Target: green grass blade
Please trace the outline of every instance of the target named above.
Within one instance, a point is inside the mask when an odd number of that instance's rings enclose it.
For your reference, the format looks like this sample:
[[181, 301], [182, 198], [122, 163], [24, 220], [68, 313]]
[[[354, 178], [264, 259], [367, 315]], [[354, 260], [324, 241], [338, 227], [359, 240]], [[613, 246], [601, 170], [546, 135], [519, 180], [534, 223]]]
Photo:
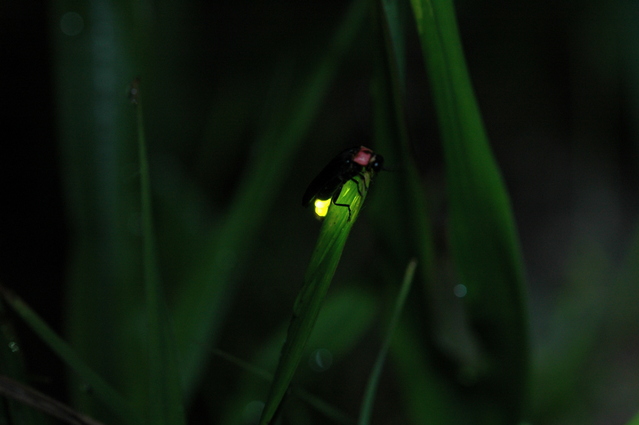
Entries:
[[148, 410], [149, 424], [181, 425], [186, 423], [180, 384], [180, 378], [174, 340], [168, 318], [169, 313], [163, 295], [156, 254], [152, 214], [151, 190], [143, 118], [142, 105], [139, 94], [138, 80], [132, 88], [137, 111], [137, 122], [140, 176], [141, 213], [143, 252], [144, 285], [146, 294], [148, 327], [149, 355], [149, 403]]
[[366, 0], [356, 0], [346, 14], [332, 41], [290, 111], [286, 122], [274, 122], [266, 129], [254, 151], [263, 153], [247, 167], [247, 174], [239, 186], [236, 197], [231, 206], [227, 217], [219, 227], [222, 231], [211, 238], [211, 244], [202, 250], [200, 257], [192, 272], [183, 282], [184, 288], [179, 297], [174, 316], [181, 354], [186, 394], [190, 394], [195, 386], [203, 364], [206, 360], [220, 324], [220, 318], [226, 310], [228, 297], [232, 289], [231, 284], [237, 273], [231, 263], [241, 263], [241, 259], [250, 251], [255, 235], [268, 216], [270, 206], [275, 200], [273, 195], [283, 182], [289, 165], [306, 132], [309, 128], [320, 107], [340, 64], [353, 43], [366, 15]]
[[[400, 214], [384, 214], [384, 227], [388, 228], [386, 237], [393, 242], [395, 251], [403, 254], [408, 258], [416, 255], [420, 266], [420, 272], [423, 282], [427, 287], [426, 293], [433, 292], [427, 288], [434, 284], [435, 262], [435, 251], [425, 193], [409, 141], [404, 109], [405, 73], [405, 47], [402, 33], [404, 13], [401, 2], [392, 0], [379, 0], [377, 4], [377, 21], [380, 48], [376, 58], [376, 72], [374, 87], [376, 136], [389, 164], [401, 164], [401, 170], [385, 179], [381, 184], [387, 186], [385, 190], [381, 190], [385, 209], [404, 204], [407, 217]], [[407, 240], [415, 243], [407, 244]], [[396, 223], [390, 224], [393, 219]]]
[[369, 425], [374, 403], [375, 395], [378, 387], [381, 374], [390, 346], [395, 330], [397, 327], [405, 302], [413, 281], [415, 270], [417, 266], [417, 262], [413, 258], [408, 265], [405, 274], [404, 279], [399, 291], [385, 340], [379, 352], [368, 382], [362, 404], [358, 424], [361, 425]]
[[113, 412], [118, 415], [122, 423], [132, 424], [138, 424], [142, 423], [140, 412], [136, 411], [118, 392], [109, 385], [85, 363], [67, 343], [63, 340], [27, 305], [13, 293], [3, 290], [3, 296], [7, 303], [48, 346], [67, 364], [92, 391], [95, 396], [100, 400]]
[[[58, 419], [65, 423], [76, 425], [103, 425], [102, 423], [80, 413], [65, 405], [57, 400], [46, 395], [20, 382], [4, 376], [0, 376], [0, 395], [9, 400], [14, 400], [20, 403], [23, 407], [30, 406], [50, 416]], [[12, 420], [5, 422], [0, 421], [0, 423], [13, 423], [23, 425], [27, 425], [33, 423], [29, 419], [22, 416], [16, 416], [12, 415]], [[47, 423], [43, 421], [39, 423]]]
[[[10, 321], [5, 305], [4, 300], [0, 300], [0, 375], [12, 378], [21, 382], [28, 382], [28, 374], [26, 370], [23, 357], [17, 339], [14, 327]], [[17, 423], [27, 425], [45, 423], [43, 418], [31, 409], [21, 403], [8, 399], [6, 403], [0, 403], [0, 423]]]
[[491, 399], [479, 408], [478, 419], [498, 423], [514, 423], [520, 419], [527, 394], [529, 359], [528, 327], [522, 262], [514, 222], [505, 188], [491, 152], [466, 68], [451, 0], [411, 0], [432, 89], [442, 137], [446, 165], [450, 215], [451, 248], [459, 279], [467, 288], [466, 302], [470, 324], [479, 340], [487, 361], [486, 373], [478, 378], [476, 397]]
[[[309, 264], [305, 277], [303, 286], [295, 302], [286, 340], [282, 349], [279, 361], [259, 425], [265, 425], [270, 423], [287, 390], [301, 358], [306, 343], [312, 331], [322, 303], [327, 292], [338, 264], [350, 231], [357, 218], [366, 195], [365, 189], [359, 197], [356, 183], [350, 180], [343, 188], [338, 203], [349, 204], [352, 216], [350, 222], [347, 208], [331, 205], [320, 230], [319, 238]], [[365, 178], [370, 178], [366, 173]], [[363, 189], [363, 184], [359, 187]]]
[[[137, 147], [135, 137], [135, 118], [126, 99], [126, 88], [139, 67], [144, 55], [134, 55], [136, 26], [131, 18], [133, 9], [121, 1], [52, 1], [51, 19], [57, 19], [71, 9], [85, 19], [85, 30], [80, 36], [72, 38], [60, 32], [58, 23], [52, 25], [56, 74], [56, 108], [60, 135], [61, 171], [64, 177], [65, 197], [68, 207], [70, 247], [66, 294], [65, 328], [74, 350], [136, 406], [143, 402], [135, 398], [144, 392], [144, 377], [138, 375], [145, 353], [141, 345], [136, 321], [140, 317], [142, 300], [140, 238], [135, 219], [139, 216], [139, 185], [137, 181]], [[95, 398], [82, 390], [82, 382], [72, 382], [70, 388], [75, 405], [90, 415], [109, 420], [94, 402]]]
[[388, 58], [395, 68], [392, 73], [394, 74], [393, 78], [398, 83], [398, 87], [405, 88], [406, 76], [406, 60], [405, 37], [406, 9], [407, 5], [402, 2], [395, 0], [377, 0], [378, 4], [378, 12], [384, 34], [384, 44], [380, 43], [380, 47], [385, 44], [386, 49], [379, 49], [385, 52]]

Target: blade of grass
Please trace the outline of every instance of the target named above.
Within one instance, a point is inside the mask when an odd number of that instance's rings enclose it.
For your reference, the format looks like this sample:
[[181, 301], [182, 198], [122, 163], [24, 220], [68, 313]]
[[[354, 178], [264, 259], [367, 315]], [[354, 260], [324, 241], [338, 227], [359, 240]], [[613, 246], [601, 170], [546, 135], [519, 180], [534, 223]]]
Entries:
[[[435, 272], [434, 247], [430, 221], [430, 215], [426, 203], [426, 198], [414, 157], [411, 151], [404, 111], [405, 71], [405, 47], [403, 42], [402, 29], [403, 23], [399, 20], [403, 15], [401, 2], [391, 0], [378, 0], [377, 5], [377, 29], [380, 48], [376, 60], [376, 73], [374, 87], [376, 135], [391, 163], [401, 163], [402, 168], [395, 179], [384, 179], [386, 184], [396, 183], [394, 189], [383, 191], [385, 209], [390, 205], [406, 205], [408, 220], [396, 213], [398, 223], [394, 226], [402, 231], [388, 231], [388, 238], [394, 240], [397, 251], [410, 256], [417, 254], [419, 260], [421, 277], [426, 288], [426, 295], [432, 292], [429, 288], [433, 285]], [[414, 241], [414, 245], [407, 245], [406, 240]], [[390, 222], [384, 214], [384, 224]], [[432, 302], [427, 298], [427, 306]]]
[[240, 185], [227, 217], [219, 227], [222, 231], [211, 239], [211, 244], [203, 250], [192, 272], [184, 282], [184, 288], [180, 294], [174, 315], [183, 368], [184, 385], [187, 396], [192, 393], [217, 333], [221, 318], [228, 304], [227, 299], [232, 289], [231, 284], [238, 271], [232, 266], [239, 263], [249, 251], [257, 231], [268, 215], [269, 207], [274, 201], [274, 193], [284, 180], [287, 168], [311, 123], [316, 115], [339, 65], [344, 58], [359, 31], [367, 11], [367, 0], [356, 0], [348, 11], [327, 50], [288, 115], [288, 122], [273, 122], [260, 139], [257, 151], [263, 153], [247, 167], [248, 172]]
[[383, 33], [384, 42], [380, 42], [380, 47], [384, 46], [385, 48], [379, 50], [384, 52], [386, 57], [393, 68], [391, 78], [388, 80], [396, 83], [395, 88], [401, 88], [400, 92], [395, 94], [399, 95], [405, 93], [406, 73], [405, 27], [407, 13], [405, 9], [410, 6], [402, 2], [395, 0], [377, 0], [377, 11]]
[[369, 425], [374, 403], [375, 395], [378, 387], [381, 374], [390, 346], [391, 342], [407, 297], [412, 284], [417, 263], [415, 258], [408, 263], [403, 282], [396, 300], [395, 306], [384, 342], [379, 352], [370, 376], [365, 392], [360, 412], [358, 425]]
[[[8, 313], [6, 310], [4, 301], [0, 299], [0, 374], [7, 376], [19, 381], [27, 382], [28, 376], [25, 366], [23, 357], [17, 339], [14, 327], [9, 319]], [[22, 404], [9, 399], [6, 403], [0, 403], [0, 423], [17, 423], [27, 425], [45, 423], [44, 418], [37, 415], [32, 409], [28, 408]]]
[[[357, 218], [367, 193], [365, 189], [359, 197], [356, 182], [349, 181], [343, 188], [338, 203], [350, 205], [351, 213], [351, 221], [347, 220], [349, 216], [347, 208], [331, 205], [320, 230], [319, 238], [309, 264], [304, 280], [304, 284], [295, 302], [286, 340], [282, 349], [279, 361], [260, 421], [260, 425], [270, 424], [287, 390], [301, 358], [304, 347], [312, 331], [323, 300], [327, 292], [338, 264], [350, 231]], [[364, 178], [369, 178], [367, 173]]]
[[446, 165], [450, 222], [451, 249], [459, 279], [467, 288], [466, 304], [471, 325], [479, 339], [489, 362], [488, 371], [477, 383], [475, 398], [480, 401], [477, 414], [479, 422], [514, 423], [521, 418], [527, 394], [529, 366], [529, 349], [527, 313], [522, 262], [513, 218], [505, 188], [490, 149], [466, 67], [451, 0], [411, 0], [426, 65], [430, 79], [442, 137]]
[[401, 169], [397, 176], [396, 190], [385, 190], [384, 195], [396, 194], [395, 201], [385, 203], [398, 204], [405, 203], [409, 214], [408, 227], [409, 237], [400, 237], [399, 243], [405, 245], [406, 239], [417, 241], [414, 248], [419, 254], [420, 271], [425, 284], [432, 283], [434, 273], [434, 249], [428, 209], [426, 205], [424, 190], [410, 145], [404, 110], [406, 79], [405, 78], [406, 47], [404, 41], [403, 29], [405, 22], [401, 21], [403, 14], [403, 3], [393, 0], [377, 0], [377, 29], [380, 49], [376, 59], [376, 72], [374, 90], [376, 109], [375, 122], [377, 126], [377, 136], [382, 144], [386, 146], [391, 163], [401, 163]]
[[139, 412], [130, 406], [128, 402], [114, 389], [109, 385], [84, 362], [68, 344], [64, 341], [27, 305], [16, 295], [2, 287], [2, 295], [9, 305], [25, 322], [60, 358], [66, 364], [77, 373], [79, 377], [92, 391], [95, 396], [100, 400], [113, 412], [117, 414], [123, 423], [134, 424], [139, 424], [143, 423]]
[[137, 122], [140, 176], [141, 213], [143, 252], [143, 274], [147, 305], [149, 364], [149, 401], [148, 412], [149, 424], [182, 425], [186, 424], [174, 338], [168, 318], [169, 313], [163, 294], [157, 261], [153, 227], [151, 193], [141, 97], [139, 93], [139, 80], [133, 82], [131, 92], [137, 112]]
[[[7, 398], [15, 400], [39, 410], [66, 423], [74, 425], [101, 425], [103, 424], [74, 410], [60, 402], [38, 391], [19, 382], [4, 376], [0, 376], [0, 394]], [[32, 422], [23, 422], [14, 417], [14, 420], [6, 423], [17, 423], [21, 425], [25, 425]]]
[[[141, 404], [134, 398], [143, 393], [144, 377], [138, 375], [145, 354], [134, 322], [140, 316], [142, 295], [141, 278], [140, 238], [133, 219], [139, 216], [139, 199], [136, 164], [135, 119], [125, 95], [126, 88], [144, 56], [132, 54], [136, 43], [133, 35], [137, 27], [131, 18], [133, 9], [123, 3], [109, 0], [71, 1], [51, 1], [52, 38], [55, 42], [56, 94], [57, 126], [60, 130], [61, 171], [64, 176], [66, 202], [69, 209], [70, 260], [66, 293], [65, 327], [74, 350], [135, 405]], [[70, 388], [75, 405], [93, 416], [107, 419], [94, 397], [83, 391], [81, 382], [72, 382]], [[59, 18], [71, 10], [78, 13], [85, 23], [82, 33], [70, 38], [60, 31]]]

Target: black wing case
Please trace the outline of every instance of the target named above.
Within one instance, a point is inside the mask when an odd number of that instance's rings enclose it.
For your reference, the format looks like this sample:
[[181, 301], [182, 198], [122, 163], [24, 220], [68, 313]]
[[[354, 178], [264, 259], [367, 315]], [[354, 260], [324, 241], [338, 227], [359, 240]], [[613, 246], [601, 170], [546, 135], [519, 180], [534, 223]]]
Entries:
[[353, 156], [359, 151], [360, 147], [354, 147], [346, 150], [341, 153], [332, 160], [322, 170], [309, 185], [303, 196], [302, 205], [306, 208], [315, 198], [323, 199], [327, 199], [331, 198], [335, 191], [342, 187], [344, 182], [353, 177], [352, 172], [353, 165], [352, 160]]

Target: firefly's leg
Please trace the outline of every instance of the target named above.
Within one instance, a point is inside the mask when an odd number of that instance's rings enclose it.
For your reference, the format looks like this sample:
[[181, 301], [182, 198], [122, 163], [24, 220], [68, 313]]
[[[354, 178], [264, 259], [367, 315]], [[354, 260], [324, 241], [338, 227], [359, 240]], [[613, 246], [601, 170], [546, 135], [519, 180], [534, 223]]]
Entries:
[[352, 177], [353, 178], [349, 179], [356, 183], [359, 196], [363, 198], [363, 194], [360, 188], [361, 181], [356, 178], [361, 177], [363, 177], [363, 182], [365, 191], [368, 190], [368, 186], [366, 183], [366, 179], [361, 173], [356, 176]]
[[348, 220], [349, 222], [351, 219], [351, 212], [350, 205], [348, 204], [343, 204], [337, 203], [337, 201], [341, 193], [341, 187], [340, 189], [336, 191], [332, 198], [332, 201], [334, 205], [342, 207], [346, 207], [348, 210], [349, 215]]

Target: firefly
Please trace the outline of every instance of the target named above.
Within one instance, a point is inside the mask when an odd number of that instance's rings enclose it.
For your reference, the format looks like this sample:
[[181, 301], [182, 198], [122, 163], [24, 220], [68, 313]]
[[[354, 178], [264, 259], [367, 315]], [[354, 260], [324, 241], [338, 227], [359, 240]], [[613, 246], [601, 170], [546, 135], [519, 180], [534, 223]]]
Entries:
[[382, 170], [384, 157], [363, 146], [346, 149], [329, 162], [308, 186], [302, 198], [302, 204], [305, 208], [315, 200], [316, 212], [320, 217], [325, 215], [331, 202], [337, 206], [348, 208], [350, 222], [351, 216], [350, 204], [341, 204], [337, 202], [345, 183], [352, 180], [357, 184], [358, 191], [361, 195], [359, 188], [360, 181], [356, 178], [361, 177], [365, 179], [365, 173], [373, 174]]

